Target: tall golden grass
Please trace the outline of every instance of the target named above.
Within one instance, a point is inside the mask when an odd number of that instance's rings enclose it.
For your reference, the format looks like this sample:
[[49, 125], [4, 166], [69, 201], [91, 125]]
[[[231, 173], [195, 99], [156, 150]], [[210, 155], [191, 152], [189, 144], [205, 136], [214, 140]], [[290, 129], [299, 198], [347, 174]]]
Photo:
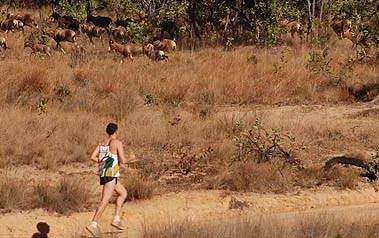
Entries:
[[244, 238], [252, 237], [269, 238], [286, 238], [290, 237], [297, 238], [366, 238], [377, 237], [379, 234], [379, 228], [375, 221], [377, 215], [358, 214], [354, 214], [353, 218], [349, 217], [349, 212], [342, 212], [338, 213], [322, 213], [318, 212], [305, 214], [299, 213], [300, 214], [258, 215], [260, 214], [247, 216], [243, 215], [238, 218], [231, 218], [227, 219], [223, 218], [208, 220], [199, 220], [187, 219], [178, 221], [174, 219], [156, 224], [144, 224], [143, 238], [186, 238], [190, 237], [195, 238], [231, 238], [235, 237]]
[[36, 183], [27, 178], [18, 178], [16, 170], [6, 172], [1, 171], [2, 178], [0, 182], [0, 211], [27, 210], [37, 208], [42, 208], [52, 212], [56, 212], [62, 214], [68, 214], [75, 212], [87, 210], [91, 205], [89, 199], [91, 195], [88, 187], [84, 186], [82, 179], [77, 176], [65, 177], [61, 177], [55, 183], [41, 176], [40, 181]]
[[[28, 96], [32, 92], [39, 92], [32, 99], [39, 97], [56, 98], [56, 88], [64, 85], [71, 93], [64, 104], [71, 110], [77, 110], [100, 113], [120, 118], [144, 104], [145, 95], [151, 95], [157, 104], [166, 106], [191, 105], [210, 105], [293, 104], [338, 103], [352, 101], [345, 88], [333, 85], [333, 80], [322, 74], [313, 74], [305, 67], [310, 49], [306, 47], [295, 48], [285, 47], [266, 49], [259, 49], [251, 47], [243, 47], [231, 52], [224, 52], [220, 49], [207, 49], [196, 52], [184, 52], [172, 54], [169, 63], [154, 63], [144, 57], [138, 59], [134, 62], [126, 62], [122, 64], [114, 59], [114, 55], [106, 52], [106, 46], [98, 44], [97, 48], [87, 47], [83, 50], [78, 50], [73, 46], [66, 44], [66, 48], [71, 48], [68, 55], [62, 55], [57, 52], [50, 58], [30, 57], [27, 52], [20, 50], [22, 42], [14, 38], [14, 50], [7, 52], [1, 68], [3, 90], [1, 102], [12, 105], [20, 103], [20, 98]], [[336, 47], [330, 51], [332, 70], [337, 74], [341, 66], [353, 52], [346, 45]], [[356, 82], [374, 79], [378, 72], [376, 67], [362, 64], [354, 67], [354, 76], [351, 81]], [[116, 113], [107, 106], [111, 102], [113, 103]], [[251, 56], [257, 60], [251, 61]]]

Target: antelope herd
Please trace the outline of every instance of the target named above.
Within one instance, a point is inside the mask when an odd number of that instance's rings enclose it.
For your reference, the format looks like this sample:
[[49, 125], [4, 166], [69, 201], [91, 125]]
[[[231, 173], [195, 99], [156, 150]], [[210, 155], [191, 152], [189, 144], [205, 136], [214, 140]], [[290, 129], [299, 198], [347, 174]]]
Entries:
[[[120, 19], [113, 21], [112, 18], [103, 16], [95, 16], [92, 11], [88, 11], [85, 21], [81, 22], [71, 16], [63, 15], [54, 9], [46, 22], [57, 27], [47, 31], [43, 30], [44, 35], [53, 39], [56, 43], [55, 48], [64, 51], [61, 45], [62, 42], [76, 43], [79, 36], [82, 35], [87, 36], [91, 44], [94, 44], [93, 38], [102, 38], [107, 35], [109, 44], [108, 51], [113, 51], [118, 53], [124, 57], [132, 60], [139, 55], [145, 55], [152, 60], [157, 61], [168, 60], [166, 53], [175, 51], [177, 47], [175, 40], [165, 39], [161, 39], [141, 44], [131, 42], [129, 33]], [[1, 17], [0, 28], [5, 34], [11, 31], [24, 31], [25, 26], [32, 28], [38, 28], [37, 22], [32, 14], [27, 13], [19, 14], [12, 13], [7, 10], [1, 10]], [[345, 19], [335, 19], [331, 22], [330, 26], [339, 37], [348, 39], [352, 42], [354, 47], [360, 46], [367, 47], [367, 42], [352, 31], [352, 21]], [[297, 21], [285, 20], [279, 21], [279, 25], [294, 37], [295, 33], [302, 40], [305, 31], [304, 25]], [[32, 54], [39, 53], [45, 54], [51, 56], [51, 48], [41, 42], [37, 42], [29, 37], [24, 43], [24, 48], [31, 48]], [[5, 38], [0, 36], [0, 51], [5, 51], [9, 48]], [[119, 43], [125, 41], [129, 42], [125, 44]]]
[[[87, 36], [91, 44], [94, 44], [93, 38], [102, 38], [108, 36], [109, 40], [109, 46], [108, 50], [116, 52], [125, 58], [132, 60], [137, 56], [144, 55], [150, 59], [156, 61], [167, 61], [168, 57], [165, 52], [172, 52], [176, 50], [176, 44], [175, 40], [163, 39], [141, 44], [135, 43], [130, 41], [129, 33], [124, 26], [114, 23], [111, 18], [103, 16], [95, 16], [90, 10], [84, 22], [81, 22], [71, 16], [63, 15], [53, 9], [53, 10], [47, 21], [44, 21], [50, 25], [56, 25], [56, 28], [50, 28], [50, 30], [41, 29], [43, 35], [55, 41], [55, 49], [60, 49], [64, 54], [65, 52], [61, 44], [63, 42], [73, 43], [76, 44], [79, 36]], [[0, 29], [6, 34], [9, 32], [20, 31], [24, 32], [24, 26], [32, 27], [32, 32], [24, 42], [24, 48], [29, 48], [32, 54], [40, 53], [50, 56], [53, 49], [46, 44], [35, 40], [34, 37], [33, 28], [38, 29], [37, 21], [32, 15], [27, 13], [23, 14], [18, 14], [10, 13], [7, 8], [6, 12], [2, 9], [1, 14]], [[9, 49], [7, 41], [5, 37], [0, 37], [0, 52]], [[118, 43], [125, 40], [129, 41], [125, 44]]]

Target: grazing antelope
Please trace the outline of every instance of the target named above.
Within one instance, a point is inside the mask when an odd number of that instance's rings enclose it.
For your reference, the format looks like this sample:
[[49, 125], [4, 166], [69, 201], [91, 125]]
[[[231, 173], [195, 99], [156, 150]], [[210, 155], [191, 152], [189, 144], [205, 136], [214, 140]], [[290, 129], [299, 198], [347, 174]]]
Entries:
[[7, 33], [8, 31], [19, 30], [23, 30], [24, 25], [23, 22], [20, 21], [16, 19], [7, 19], [0, 23], [0, 28]]
[[144, 50], [142, 46], [137, 44], [131, 43], [129, 43], [124, 45], [114, 42], [111, 38], [109, 41], [109, 46], [108, 50], [111, 51], [115, 51], [132, 60], [133, 60], [133, 57], [144, 53]]
[[352, 26], [352, 22], [350, 20], [344, 19], [342, 20], [333, 20], [331, 24], [331, 26], [335, 33], [342, 39], [343, 37], [344, 32], [352, 31], [351, 30]]
[[119, 40], [129, 38], [129, 35], [127, 30], [122, 26], [119, 26], [111, 30], [111, 36], [115, 39], [121, 39]]
[[36, 24], [34, 19], [32, 15], [28, 13], [23, 13], [21, 14], [17, 14], [13, 17], [17, 20], [21, 21], [23, 24], [24, 25], [30, 27], [37, 27], [38, 29], [38, 25]]
[[108, 28], [111, 23], [112, 23], [112, 19], [108, 17], [100, 16], [94, 16], [90, 10], [87, 14], [87, 23], [93, 23], [95, 26], [104, 28]]
[[36, 44], [30, 41], [26, 41], [24, 44], [24, 48], [30, 48], [32, 50], [31, 54], [40, 53], [45, 54], [49, 56], [51, 56], [51, 48], [49, 46], [42, 44], [36, 43]]
[[8, 12], [5, 13], [6, 19], [15, 19], [15, 15], [11, 12], [6, 11]]
[[362, 52], [366, 57], [366, 49], [370, 48], [369, 47], [369, 43], [367, 42], [367, 38], [366, 38], [361, 34], [355, 34], [353, 31], [349, 30], [342, 33], [342, 38], [344, 38], [348, 39], [353, 43], [353, 47], [356, 49], [357, 57], [359, 57], [358, 46], [361, 46], [362, 48]]
[[99, 37], [101, 40], [102, 35], [106, 33], [107, 32], [106, 29], [96, 26], [92, 23], [83, 23], [85, 24], [81, 24], [80, 29], [81, 27], [81, 32], [87, 35], [90, 40], [90, 41], [92, 44], [94, 43], [92, 39], [94, 37]]
[[129, 23], [133, 22], [133, 19], [129, 18], [117, 18], [115, 22], [114, 23], [115, 26], [120, 27], [120, 26], [126, 28], [128, 27]]
[[284, 28], [288, 32], [290, 32], [292, 38], [294, 38], [296, 32], [300, 38], [302, 37], [301, 24], [300, 22], [296, 21], [283, 20], [279, 22], [280, 26]]
[[69, 29], [74, 31], [78, 31], [80, 26], [79, 21], [70, 16], [62, 15], [61, 15], [57, 12], [54, 10], [50, 17], [50, 19], [57, 23], [59, 27], [66, 29]]
[[16, 30], [20, 30], [23, 31], [24, 29], [25, 24], [22, 22], [24, 21], [18, 20], [13, 21], [15, 22], [15, 28]]
[[7, 12], [6, 15], [6, 19], [9, 20], [17, 20], [22, 22], [23, 24], [23, 26], [33, 27], [37, 27], [38, 29], [38, 25], [36, 24], [34, 19], [32, 15], [28, 13], [24, 13], [16, 14], [9, 12]]
[[160, 50], [156, 50], [152, 44], [148, 44], [144, 47], [144, 51], [147, 57], [148, 56], [151, 60], [158, 61], [164, 61], [168, 60], [168, 56], [166, 55], [165, 55], [164, 51]]
[[0, 37], [0, 48], [3, 50], [7, 50], [8, 48], [6, 41], [7, 40], [3, 37]]
[[58, 30], [54, 30], [48, 33], [54, 40], [56, 43], [56, 48], [58, 48], [58, 47], [65, 53], [60, 44], [62, 42], [68, 42], [75, 43], [76, 41], [76, 35], [75, 31], [68, 29], [56, 29]]
[[176, 49], [176, 42], [174, 40], [164, 39], [162, 40], [157, 40], [153, 42], [154, 49], [159, 50], [161, 50], [167, 52], [175, 51]]

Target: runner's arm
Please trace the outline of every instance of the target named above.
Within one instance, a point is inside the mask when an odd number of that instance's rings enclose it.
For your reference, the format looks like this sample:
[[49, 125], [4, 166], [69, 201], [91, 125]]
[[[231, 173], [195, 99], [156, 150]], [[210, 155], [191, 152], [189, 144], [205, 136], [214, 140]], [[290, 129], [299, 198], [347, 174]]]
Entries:
[[125, 164], [126, 162], [125, 153], [124, 155], [124, 150], [122, 142], [119, 142], [117, 146], [118, 153], [119, 159], [119, 163], [121, 164]]
[[100, 147], [99, 144], [93, 152], [90, 158], [91, 160], [92, 161], [97, 163], [99, 162], [98, 160], [98, 156]]

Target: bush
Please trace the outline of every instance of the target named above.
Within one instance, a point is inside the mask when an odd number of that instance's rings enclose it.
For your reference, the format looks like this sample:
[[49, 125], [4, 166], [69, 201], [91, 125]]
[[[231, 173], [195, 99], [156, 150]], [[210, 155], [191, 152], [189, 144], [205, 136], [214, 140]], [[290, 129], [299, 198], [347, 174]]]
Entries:
[[68, 97], [72, 94], [69, 86], [67, 85], [60, 85], [58, 86], [54, 89], [56, 98], [60, 101], [64, 101], [64, 99]]
[[307, 69], [313, 73], [323, 73], [330, 74], [331, 69], [330, 64], [329, 53], [328, 48], [324, 48], [321, 52], [319, 51], [311, 51], [309, 54], [307, 65], [306, 64]]
[[330, 67], [329, 50], [328, 48], [325, 48], [321, 51], [317, 51], [313, 50], [309, 52], [308, 61], [306, 66], [308, 70], [312, 72], [313, 73], [325, 73], [329, 74], [331, 69]]
[[74, 81], [83, 86], [85, 86], [89, 84], [91, 80], [90, 72], [82, 69], [80, 67], [73, 72], [73, 77]]
[[21, 181], [15, 180], [10, 176], [8, 177], [3, 177], [0, 181], [0, 209], [18, 209], [24, 207], [25, 203], [26, 193], [26, 188], [25, 184]]
[[339, 180], [338, 185], [343, 189], [353, 189], [357, 188], [359, 179], [359, 173], [353, 170], [349, 171], [346, 171], [341, 174], [342, 175], [340, 179]]
[[152, 197], [153, 193], [153, 183], [142, 176], [139, 173], [135, 172], [128, 172], [124, 178], [122, 179], [122, 183], [125, 187], [128, 193], [127, 198], [128, 201], [143, 199], [148, 199]]
[[236, 162], [229, 168], [213, 178], [208, 180], [208, 188], [213, 189], [222, 189], [236, 191], [272, 192], [283, 192], [288, 191], [291, 187], [293, 182], [288, 176], [291, 171], [287, 167], [282, 167], [278, 164], [267, 163], [261, 164], [257, 164], [251, 161], [247, 161], [245, 162]]
[[36, 92], [41, 93], [46, 91], [48, 87], [48, 82], [46, 76], [46, 71], [38, 69], [27, 73], [22, 79], [22, 80], [18, 87], [20, 93], [21, 92], [25, 91]]
[[280, 134], [277, 130], [272, 129], [271, 131], [266, 130], [262, 125], [261, 121], [257, 119], [250, 129], [244, 131], [235, 137], [235, 145], [237, 148], [235, 155], [235, 159], [239, 161], [242, 160], [250, 159], [254, 160], [258, 162], [265, 162], [281, 158], [288, 162], [292, 163], [296, 163], [296, 160], [294, 160], [293, 151], [287, 147], [294, 143], [294, 139], [288, 135], [284, 135]]
[[62, 1], [59, 1], [59, 6], [64, 14], [67, 15], [72, 16], [72, 17], [81, 21], [85, 20], [86, 19], [87, 11], [87, 7], [85, 3], [80, 1], [76, 2], [64, 0], [60, 0]]
[[46, 181], [37, 185], [34, 189], [35, 201], [35, 207], [42, 208], [63, 214], [68, 214], [72, 212], [84, 211], [88, 204], [89, 196], [89, 192], [87, 188], [81, 183], [81, 179], [76, 177], [68, 177], [66, 178], [62, 178], [58, 184], [53, 186], [49, 185], [49, 182]]

